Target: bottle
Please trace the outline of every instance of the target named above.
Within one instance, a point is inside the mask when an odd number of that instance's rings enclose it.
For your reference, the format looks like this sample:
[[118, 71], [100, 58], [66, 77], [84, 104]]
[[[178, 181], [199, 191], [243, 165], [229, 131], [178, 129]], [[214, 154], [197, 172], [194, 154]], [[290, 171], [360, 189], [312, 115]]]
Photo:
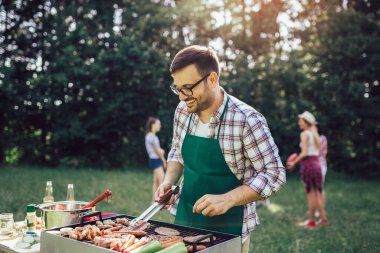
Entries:
[[43, 203], [55, 202], [54, 201], [53, 192], [52, 181], [47, 181], [46, 185], [45, 196], [43, 199]]
[[66, 200], [69, 201], [75, 201], [74, 194], [74, 188], [73, 184], [68, 184], [67, 196]]
[[35, 230], [36, 220], [36, 206], [34, 204], [30, 204], [28, 205], [27, 206], [27, 217], [26, 215], [27, 230]]

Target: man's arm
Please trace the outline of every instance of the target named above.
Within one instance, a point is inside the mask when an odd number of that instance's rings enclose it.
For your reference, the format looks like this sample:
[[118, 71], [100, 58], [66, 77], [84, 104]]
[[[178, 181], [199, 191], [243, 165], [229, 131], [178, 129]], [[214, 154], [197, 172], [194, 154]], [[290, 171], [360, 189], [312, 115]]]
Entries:
[[277, 192], [286, 182], [286, 172], [278, 152], [278, 148], [274, 141], [266, 122], [265, 118], [260, 114], [254, 113], [247, 118], [243, 135], [244, 148], [248, 158], [251, 162], [250, 175], [245, 174], [245, 185], [249, 186], [254, 191], [260, 195], [262, 200], [268, 198], [273, 192]]
[[193, 207], [193, 212], [201, 214], [206, 216], [210, 216], [221, 215], [228, 211], [232, 207], [246, 204], [251, 202], [256, 201], [261, 199], [261, 195], [254, 191], [247, 185], [242, 185], [226, 193], [227, 194], [215, 195], [209, 194], [205, 195], [196, 202]]

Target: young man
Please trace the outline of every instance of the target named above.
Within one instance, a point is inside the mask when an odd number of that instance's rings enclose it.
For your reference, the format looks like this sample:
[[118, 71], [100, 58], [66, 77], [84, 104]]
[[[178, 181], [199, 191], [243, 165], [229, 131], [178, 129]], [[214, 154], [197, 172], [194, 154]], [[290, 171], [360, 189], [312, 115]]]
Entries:
[[280, 159], [277, 146], [274, 142], [264, 117], [254, 109], [236, 98], [227, 94], [219, 85], [220, 70], [218, 57], [212, 49], [200, 46], [190, 46], [177, 53], [171, 65], [171, 71], [174, 82], [171, 86], [172, 91], [179, 96], [180, 102], [176, 109], [174, 118], [172, 147], [168, 155], [167, 172], [163, 182], [156, 193], [156, 197], [160, 196], [168, 189], [177, 182], [184, 171], [184, 178], [181, 192], [172, 208], [176, 209], [176, 216], [175, 223], [183, 225], [218, 231], [242, 236], [242, 252], [249, 252], [249, 234], [259, 222], [255, 207], [255, 201], [268, 198], [272, 193], [277, 191], [284, 185], [286, 180], [284, 167]]

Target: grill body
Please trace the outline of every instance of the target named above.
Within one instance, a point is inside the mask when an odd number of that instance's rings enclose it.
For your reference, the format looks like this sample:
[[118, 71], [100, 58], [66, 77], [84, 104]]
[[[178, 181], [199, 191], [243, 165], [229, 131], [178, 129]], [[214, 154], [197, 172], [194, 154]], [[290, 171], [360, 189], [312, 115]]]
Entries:
[[[156, 234], [154, 229], [158, 227], [166, 227], [175, 229], [179, 231], [181, 236], [191, 236], [211, 234], [215, 237], [213, 245], [212, 243], [204, 244], [208, 247], [204, 250], [197, 252], [208, 253], [241, 253], [241, 237], [239, 236], [200, 229], [155, 221], [149, 221], [150, 227], [145, 230], [149, 235]], [[46, 230], [41, 232], [41, 253], [102, 253], [111, 252], [115, 253], [116, 251], [94, 245], [94, 244], [88, 241], [77, 241], [56, 233], [63, 227]], [[119, 215], [107, 219], [125, 218], [132, 219], [135, 217], [125, 215]], [[91, 224], [91, 225], [95, 224], [95, 220], [90, 222], [84, 222], [83, 225]], [[80, 226], [80, 224], [74, 224], [64, 227], [75, 227]]]

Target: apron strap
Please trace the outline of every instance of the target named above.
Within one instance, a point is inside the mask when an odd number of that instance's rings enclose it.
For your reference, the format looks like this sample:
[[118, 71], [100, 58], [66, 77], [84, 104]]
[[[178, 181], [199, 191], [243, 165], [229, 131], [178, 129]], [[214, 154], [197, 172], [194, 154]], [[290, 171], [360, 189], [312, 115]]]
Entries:
[[[217, 139], [219, 139], [220, 130], [221, 124], [227, 108], [229, 100], [230, 100], [230, 98], [228, 95], [227, 100], [227, 101], [222, 113], [221, 118], [220, 116], [220, 121], [218, 129]], [[186, 132], [187, 133], [189, 132], [190, 122], [191, 124], [193, 114], [191, 112], [190, 116]]]
[[187, 128], [186, 133], [190, 132], [189, 131], [190, 124], [192, 119], [193, 113], [191, 113], [190, 116]]
[[219, 127], [218, 130], [217, 139], [219, 139], [221, 125], [226, 111], [228, 104], [228, 103], [230, 99], [229, 95], [227, 98], [227, 101], [221, 116], [220, 119]]

